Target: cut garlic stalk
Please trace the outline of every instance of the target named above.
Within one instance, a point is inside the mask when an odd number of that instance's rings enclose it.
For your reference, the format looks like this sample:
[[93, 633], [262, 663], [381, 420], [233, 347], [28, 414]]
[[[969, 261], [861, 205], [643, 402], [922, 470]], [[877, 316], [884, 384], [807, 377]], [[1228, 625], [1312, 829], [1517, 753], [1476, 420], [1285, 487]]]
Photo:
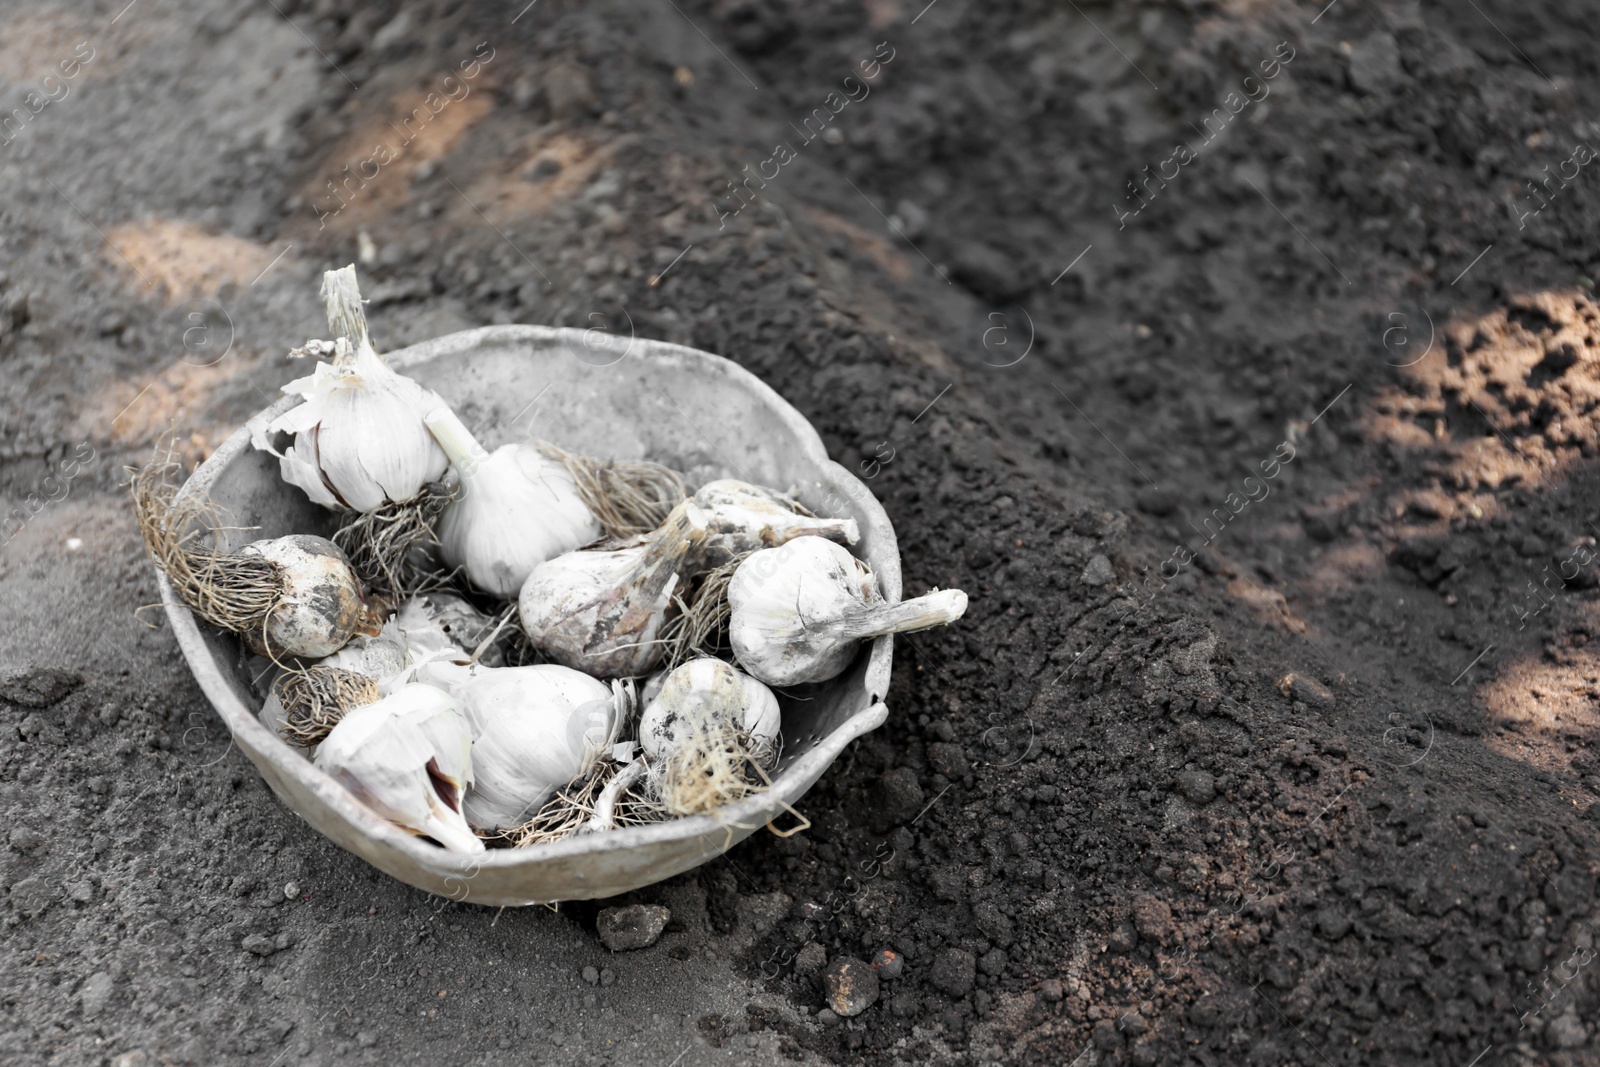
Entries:
[[474, 783], [471, 730], [450, 694], [431, 685], [407, 685], [386, 698], [347, 712], [319, 745], [314, 764], [383, 817], [412, 832], [429, 836], [447, 849], [465, 852], [483, 852], [484, 844], [473, 834], [462, 815], [462, 796]]
[[539, 565], [530, 575], [519, 596], [519, 614], [524, 631], [536, 649], [554, 661], [593, 675], [633, 678], [649, 674], [661, 660], [664, 650], [657, 636], [673, 602], [673, 594], [706, 534], [706, 515], [690, 501], [678, 505], [662, 526], [642, 545], [611, 551], [571, 552]]
[[[418, 497], [424, 486], [443, 477], [448, 459], [421, 421], [427, 412], [444, 404], [438, 395], [390, 369], [370, 343], [353, 265], [325, 273], [322, 293], [327, 302], [329, 319], [338, 334], [333, 364], [319, 363], [311, 375], [288, 383], [282, 390], [306, 400], [252, 435], [253, 446], [279, 456], [282, 478], [302, 489], [312, 501], [327, 507], [347, 507], [359, 512], [372, 512], [389, 503], [406, 503]], [[296, 435], [292, 446], [281, 454], [272, 447], [268, 434], [284, 431]]]
[[800, 537], [780, 547], [752, 553], [735, 571], [728, 593], [732, 613], [729, 626], [730, 641], [741, 668], [768, 685], [785, 686], [832, 679], [848, 667], [864, 638], [942, 626], [963, 616], [968, 600], [961, 590], [934, 591], [922, 597], [890, 605], [882, 599], [869, 568], [838, 545], [819, 537]]
[[778, 546], [798, 536], [815, 534], [852, 546], [860, 537], [855, 519], [824, 519], [806, 513], [795, 501], [773, 491], [743, 481], [724, 479], [705, 484], [695, 493], [693, 499], [708, 515], [708, 537], [700, 555], [704, 569], [712, 569], [754, 550]]
[[491, 669], [436, 662], [418, 667], [418, 677], [448, 689], [459, 702], [473, 733], [474, 788], [467, 796], [464, 808], [468, 823], [482, 830], [509, 829], [522, 823], [561, 787], [583, 774], [614, 744], [618, 730], [631, 709], [621, 683], [609, 685], [558, 664]]
[[488, 454], [454, 413], [442, 406], [426, 414], [426, 424], [452, 462], [461, 483], [462, 494], [447, 507], [436, 524], [442, 556], [450, 567], [462, 567], [473, 585], [500, 596], [515, 597], [536, 565], [599, 540], [603, 530], [581, 497], [571, 474], [560, 461], [544, 456], [535, 445], [513, 442]]

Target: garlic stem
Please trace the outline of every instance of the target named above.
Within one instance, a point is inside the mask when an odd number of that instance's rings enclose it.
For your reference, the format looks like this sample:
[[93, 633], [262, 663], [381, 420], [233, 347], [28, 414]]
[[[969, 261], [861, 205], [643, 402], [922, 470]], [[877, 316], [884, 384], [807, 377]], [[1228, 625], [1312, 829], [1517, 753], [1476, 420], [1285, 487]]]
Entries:
[[345, 374], [354, 371], [355, 356], [362, 348], [371, 349], [368, 326], [356, 276], [354, 264], [338, 270], [325, 272], [321, 294], [326, 301], [327, 315], [335, 337], [349, 338], [350, 348], [337, 353], [334, 367]]
[[615, 828], [615, 808], [621, 794], [641, 777], [646, 769], [645, 759], [637, 758], [620, 771], [604, 788], [597, 798], [592, 816], [580, 829], [580, 833], [607, 831]]
[[429, 411], [424, 417], [424, 422], [446, 455], [456, 468], [465, 488], [471, 481], [483, 462], [489, 458], [489, 453], [485, 450], [455, 413], [446, 406]]
[[923, 596], [893, 604], [877, 604], [866, 607], [843, 621], [843, 630], [850, 638], [864, 638], [896, 633], [911, 632], [948, 624], [960, 618], [965, 612], [968, 597], [961, 589], [949, 589], [932, 592]]

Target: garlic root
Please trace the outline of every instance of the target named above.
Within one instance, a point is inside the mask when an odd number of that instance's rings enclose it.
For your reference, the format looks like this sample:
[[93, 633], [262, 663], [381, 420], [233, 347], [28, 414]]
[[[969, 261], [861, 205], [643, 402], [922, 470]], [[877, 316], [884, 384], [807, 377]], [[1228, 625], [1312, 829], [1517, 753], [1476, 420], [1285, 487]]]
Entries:
[[301, 748], [316, 748], [349, 711], [377, 702], [383, 697], [377, 680], [355, 671], [336, 667], [314, 665], [307, 668], [286, 671], [273, 683], [273, 691], [282, 706], [283, 723], [281, 732], [285, 740]]
[[654, 531], [662, 525], [675, 507], [689, 496], [685, 482], [677, 472], [662, 465], [646, 461], [626, 463], [599, 460], [577, 453], [567, 451], [547, 442], [535, 442], [535, 447], [546, 457], [562, 464], [571, 476], [579, 495], [601, 526], [607, 538], [619, 541]]

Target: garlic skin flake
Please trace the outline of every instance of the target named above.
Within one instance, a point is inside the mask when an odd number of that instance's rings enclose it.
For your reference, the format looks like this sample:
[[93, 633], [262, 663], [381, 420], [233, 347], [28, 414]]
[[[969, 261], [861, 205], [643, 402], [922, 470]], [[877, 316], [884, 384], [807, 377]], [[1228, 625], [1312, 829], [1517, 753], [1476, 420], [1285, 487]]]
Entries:
[[[312, 374], [284, 385], [283, 392], [304, 397], [305, 402], [282, 415], [251, 437], [254, 447], [279, 455], [281, 477], [302, 489], [313, 502], [330, 508], [343, 507], [369, 513], [389, 502], [404, 503], [417, 497], [424, 485], [442, 478], [449, 461], [421, 420], [427, 412], [444, 404], [437, 394], [389, 368], [370, 343], [352, 266], [325, 273], [323, 291], [334, 327], [347, 333], [336, 340], [333, 364], [318, 363]], [[294, 442], [286, 452], [276, 453], [267, 435], [277, 432], [294, 433]]]
[[377, 702], [350, 711], [337, 723], [318, 747], [313, 763], [381, 816], [414, 833], [429, 836], [449, 850], [472, 853], [485, 851], [483, 843], [473, 834], [462, 814], [462, 796], [473, 785], [472, 734], [452, 695], [431, 685], [408, 685]]
[[862, 639], [898, 632], [911, 632], [959, 620], [967, 607], [967, 595], [959, 590], [935, 591], [918, 598], [893, 604], [885, 603], [867, 566], [838, 545], [819, 537], [800, 537], [780, 547], [752, 553], [735, 571], [728, 592], [731, 615], [729, 626], [730, 642], [741, 668], [768, 685], [785, 686], [830, 680], [848, 668]]
[[535, 567], [550, 559], [597, 541], [603, 533], [599, 522], [581, 498], [571, 474], [560, 461], [545, 456], [532, 444], [513, 442], [488, 454], [454, 413], [442, 405], [426, 414], [425, 423], [451, 462], [461, 482], [462, 494], [441, 514], [436, 527], [442, 557], [449, 566], [464, 568], [467, 578], [479, 588], [503, 597], [515, 597]]
[[449, 689], [461, 707], [472, 732], [474, 787], [467, 795], [463, 809], [468, 823], [481, 830], [510, 829], [526, 821], [560, 788], [582, 774], [610, 750], [630, 707], [619, 683], [609, 686], [581, 672], [557, 665], [489, 668], [434, 662], [418, 668], [418, 676]]
[[519, 613], [523, 629], [534, 646], [549, 659], [592, 675], [635, 678], [649, 674], [661, 662], [665, 649], [658, 639], [675, 591], [707, 535], [705, 513], [690, 501], [679, 504], [661, 527], [643, 544], [612, 551], [570, 552], [535, 567], [519, 595]]
[[825, 519], [808, 514], [792, 499], [768, 489], [735, 479], [724, 479], [707, 483], [694, 493], [693, 501], [707, 512], [709, 531], [701, 556], [702, 566], [712, 569], [757, 549], [775, 547], [799, 536], [817, 535], [852, 546], [859, 540], [859, 529], [855, 519]]
[[780, 740], [781, 714], [777, 699], [767, 686], [718, 659], [700, 658], [683, 664], [668, 674], [654, 699], [646, 706], [639, 723], [640, 744], [647, 758], [662, 760], [683, 744], [704, 736], [717, 726], [726, 723], [749, 737], [750, 752], [765, 767], [770, 767], [776, 760]]
[[293, 535], [250, 543], [239, 550], [238, 556], [259, 557], [274, 565], [278, 580], [276, 603], [266, 615], [262, 631], [244, 631], [242, 635], [258, 651], [314, 658], [335, 654], [367, 624], [366, 606], [359, 581], [343, 553], [328, 540], [310, 535]]

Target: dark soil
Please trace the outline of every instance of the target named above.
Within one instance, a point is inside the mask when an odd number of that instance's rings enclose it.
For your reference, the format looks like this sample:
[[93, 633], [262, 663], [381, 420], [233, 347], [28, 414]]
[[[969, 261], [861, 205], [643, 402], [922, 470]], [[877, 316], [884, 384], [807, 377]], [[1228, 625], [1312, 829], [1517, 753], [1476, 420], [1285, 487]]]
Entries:
[[[94, 57], [0, 149], [0, 350], [6, 545], [0, 553], [0, 790], [8, 817], [0, 1046], [7, 1064], [646, 1063], [795, 1060], [1074, 1064], [1600, 1063], [1595, 942], [1600, 649], [1600, 194], [1594, 178], [1600, 86], [1591, 10], [1575, 2], [1140, 4], [749, 0], [462, 5], [277, 1], [278, 12], [207, 3], [12, 10], [0, 53], [8, 109], [87, 41]], [[219, 728], [160, 622], [118, 479], [173, 425], [200, 458], [283, 384], [283, 352], [318, 330], [317, 274], [358, 257], [366, 233], [372, 325], [382, 348], [489, 321], [593, 326], [691, 344], [739, 360], [790, 399], [881, 498], [900, 532], [908, 593], [957, 585], [973, 600], [960, 624], [900, 641], [889, 724], [857, 744], [805, 799], [806, 833], [753, 838], [706, 868], [630, 897], [674, 911], [658, 946], [612, 957], [593, 931], [600, 903], [502, 913], [430, 899], [375, 873], [281, 810]], [[823, 965], [889, 948], [905, 963], [860, 1016], [823, 1014]], [[376, 176], [331, 193], [481, 44], [493, 57]]]

